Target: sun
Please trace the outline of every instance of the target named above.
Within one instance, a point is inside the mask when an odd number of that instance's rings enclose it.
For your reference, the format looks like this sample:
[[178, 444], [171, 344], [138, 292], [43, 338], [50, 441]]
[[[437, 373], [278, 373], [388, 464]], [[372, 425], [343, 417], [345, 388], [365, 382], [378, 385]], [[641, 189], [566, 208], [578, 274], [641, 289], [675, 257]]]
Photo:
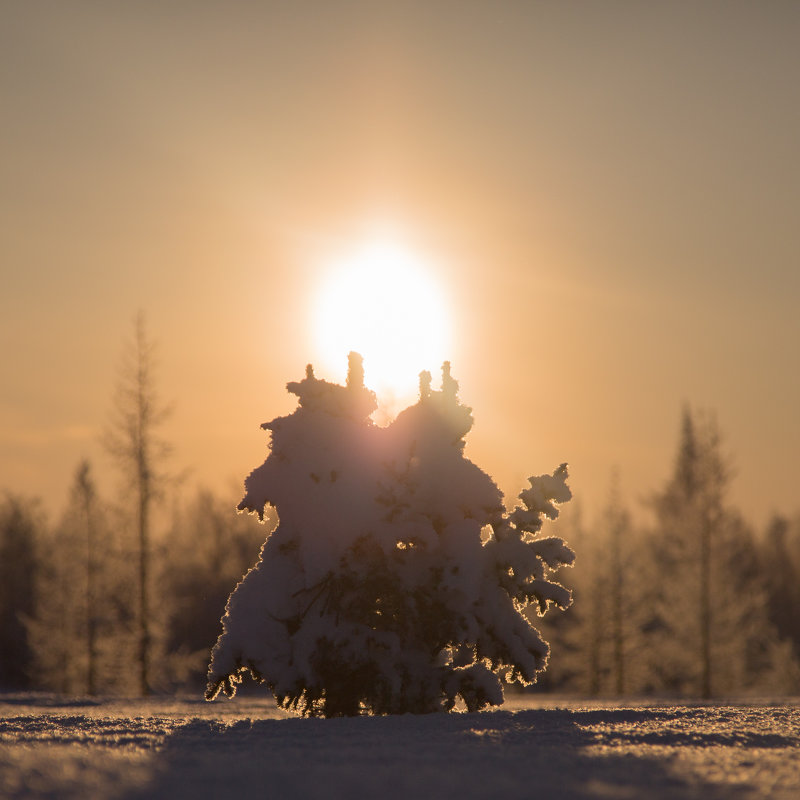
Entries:
[[435, 373], [448, 357], [449, 320], [444, 296], [431, 266], [421, 257], [397, 242], [387, 239], [370, 241], [331, 263], [318, 290], [313, 319], [315, 350], [321, 368], [334, 375], [344, 374], [348, 352], [355, 350], [364, 357], [365, 383], [377, 393], [380, 404], [387, 408], [414, 397], [417, 393], [419, 373], [424, 369]]

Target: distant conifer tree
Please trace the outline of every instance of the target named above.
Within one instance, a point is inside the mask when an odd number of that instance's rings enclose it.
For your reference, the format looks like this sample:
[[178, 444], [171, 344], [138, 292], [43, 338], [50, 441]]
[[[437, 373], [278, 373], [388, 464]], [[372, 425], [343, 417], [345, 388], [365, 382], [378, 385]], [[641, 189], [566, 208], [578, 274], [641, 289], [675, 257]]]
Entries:
[[649, 541], [651, 552], [649, 597], [643, 598], [653, 608], [646, 657], [650, 663], [655, 686], [663, 690], [707, 698], [721, 693], [739, 692], [765, 685], [765, 679], [772, 674], [779, 639], [767, 616], [766, 595], [756, 568], [756, 550], [752, 532], [726, 498], [731, 469], [722, 452], [721, 437], [713, 415], [693, 415], [688, 408], [683, 411], [679, 445], [673, 473], [662, 492], [654, 497], [656, 524]]

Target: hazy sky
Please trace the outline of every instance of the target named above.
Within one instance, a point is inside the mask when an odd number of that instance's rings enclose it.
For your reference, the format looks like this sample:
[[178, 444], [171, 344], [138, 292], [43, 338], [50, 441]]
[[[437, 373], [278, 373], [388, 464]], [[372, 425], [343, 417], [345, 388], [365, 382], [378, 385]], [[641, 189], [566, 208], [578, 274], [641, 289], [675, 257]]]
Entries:
[[800, 312], [800, 3], [790, 2], [250, 2], [52, 2], [0, 0], [0, 370], [0, 487], [49, 496], [56, 512], [82, 455], [108, 473], [98, 438], [108, 415], [121, 348], [141, 307], [160, 346], [160, 390], [176, 407], [167, 434], [175, 443], [174, 467], [191, 467], [196, 481], [226, 489], [263, 460], [266, 438], [258, 424], [295, 407], [283, 386], [319, 357], [311, 318], [315, 290], [330, 273], [331, 253], [354, 246], [377, 224], [391, 227], [427, 263], [447, 298], [454, 375], [476, 418], [467, 453], [511, 494], [522, 488], [525, 477], [570, 462], [573, 486], [589, 514], [604, 502], [615, 464], [630, 504], [662, 485], [672, 467], [682, 404], [714, 410], [737, 468], [730, 498], [759, 525], [771, 511], [796, 512], [800, 456]]

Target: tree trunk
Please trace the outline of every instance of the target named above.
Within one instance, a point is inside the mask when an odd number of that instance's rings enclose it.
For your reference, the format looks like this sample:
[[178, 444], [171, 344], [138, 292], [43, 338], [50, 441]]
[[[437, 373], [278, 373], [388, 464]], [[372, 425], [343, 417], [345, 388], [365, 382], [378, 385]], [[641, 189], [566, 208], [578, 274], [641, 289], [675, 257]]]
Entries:
[[139, 483], [138, 535], [139, 543], [139, 644], [138, 650], [140, 694], [149, 695], [151, 691], [149, 670], [150, 652], [149, 602], [148, 593], [149, 567], [149, 510], [150, 502], [149, 473], [144, 443], [144, 439], [140, 439], [141, 446], [138, 477]]
[[97, 637], [95, 599], [96, 594], [95, 585], [96, 580], [95, 569], [95, 535], [93, 515], [93, 503], [92, 488], [88, 481], [88, 464], [86, 464], [82, 476], [82, 483], [83, 501], [86, 530], [86, 568], [87, 588], [86, 592], [87, 658], [86, 691], [89, 696], [96, 694], [96, 680], [97, 662], [96, 641]]
[[701, 694], [704, 699], [712, 698], [711, 623], [711, 595], [710, 578], [711, 556], [711, 534], [712, 524], [709, 514], [704, 512], [701, 519], [700, 602], [701, 663], [702, 667], [701, 684]]
[[158, 488], [164, 477], [156, 471], [159, 461], [169, 452], [166, 443], [158, 438], [155, 431], [170, 411], [159, 404], [153, 384], [153, 347], [146, 334], [143, 315], [140, 311], [135, 320], [134, 337], [126, 351], [121, 378], [117, 388], [113, 426], [108, 432], [106, 444], [123, 469], [136, 499], [135, 509], [138, 558], [137, 658], [140, 693], [147, 696], [151, 690], [150, 660], [152, 644], [149, 595], [150, 583], [150, 523], [153, 504]]
[[614, 660], [615, 691], [618, 696], [624, 695], [625, 689], [624, 634], [623, 580], [621, 557], [621, 546], [622, 524], [620, 520], [615, 520], [612, 532], [612, 629]]

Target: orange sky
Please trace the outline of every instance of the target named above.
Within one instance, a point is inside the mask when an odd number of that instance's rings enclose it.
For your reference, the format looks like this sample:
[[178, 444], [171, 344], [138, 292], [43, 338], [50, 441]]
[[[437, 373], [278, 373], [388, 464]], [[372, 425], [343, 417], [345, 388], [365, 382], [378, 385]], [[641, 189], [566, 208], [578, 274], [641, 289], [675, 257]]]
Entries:
[[354, 246], [374, 222], [387, 222], [427, 258], [449, 300], [454, 374], [476, 419], [467, 452], [511, 494], [522, 488], [525, 477], [570, 461], [573, 487], [591, 515], [605, 499], [615, 464], [631, 506], [663, 483], [672, 465], [682, 404], [715, 410], [737, 470], [730, 497], [758, 525], [773, 511], [798, 512], [800, 293], [800, 99], [800, 3], [485, 2], [309, 3], [135, 2], [32, 2], [2, 4], [0, 35], [0, 370], [0, 488], [46, 496], [56, 514], [81, 456], [109, 472], [97, 439], [108, 417], [120, 349], [141, 307], [160, 346], [160, 389], [176, 408], [167, 434], [175, 444], [174, 468], [191, 467], [194, 480], [226, 490], [263, 460], [265, 440], [257, 425], [295, 407], [283, 386], [318, 358], [309, 317], [328, 251]]

